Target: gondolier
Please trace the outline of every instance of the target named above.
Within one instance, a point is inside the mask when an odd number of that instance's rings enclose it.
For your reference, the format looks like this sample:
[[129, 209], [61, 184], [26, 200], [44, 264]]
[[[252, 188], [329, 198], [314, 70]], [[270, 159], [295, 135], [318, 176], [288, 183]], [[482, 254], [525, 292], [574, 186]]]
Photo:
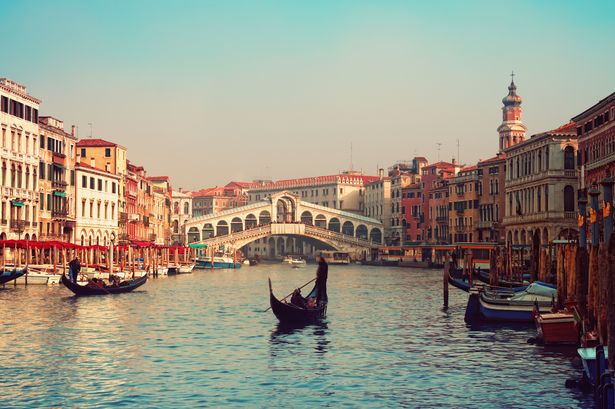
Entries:
[[70, 278], [73, 283], [77, 283], [78, 277], [79, 274], [81, 269], [81, 265], [79, 260], [77, 256], [74, 259], [69, 262], [69, 274]]
[[327, 285], [328, 271], [328, 265], [323, 256], [320, 256], [316, 277], [317, 299], [318, 304], [328, 301], [326, 283]]

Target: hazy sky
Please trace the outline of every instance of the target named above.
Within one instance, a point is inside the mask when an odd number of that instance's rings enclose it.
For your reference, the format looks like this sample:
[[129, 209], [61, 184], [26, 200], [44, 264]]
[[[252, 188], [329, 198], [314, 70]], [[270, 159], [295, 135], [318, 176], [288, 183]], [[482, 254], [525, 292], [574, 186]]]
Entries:
[[501, 121], [501, 99], [506, 95], [512, 69], [515, 73], [529, 134], [555, 128], [615, 90], [615, 1], [552, 1], [314, 1], [16, 1], [0, 0], [0, 74], [26, 85], [31, 94], [43, 100], [41, 115], [51, 115], [78, 126], [80, 137], [88, 137], [93, 122], [93, 135], [127, 146], [131, 161], [144, 165], [150, 175], [170, 175], [174, 187], [193, 188], [220, 185], [230, 180], [274, 179], [331, 174], [350, 167], [350, 146], [352, 142], [354, 168], [372, 174], [396, 161], [418, 155], [437, 160], [436, 142], [442, 143], [440, 158], [449, 160], [456, 155], [459, 138], [461, 162], [472, 163], [495, 154], [499, 145], [496, 130]]

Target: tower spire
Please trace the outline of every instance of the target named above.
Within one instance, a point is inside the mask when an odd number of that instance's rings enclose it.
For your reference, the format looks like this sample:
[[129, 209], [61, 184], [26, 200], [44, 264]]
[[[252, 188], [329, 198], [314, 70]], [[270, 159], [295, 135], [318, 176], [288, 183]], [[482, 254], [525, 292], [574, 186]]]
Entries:
[[511, 82], [508, 88], [508, 94], [502, 100], [503, 105], [502, 109], [503, 115], [502, 124], [498, 127], [499, 139], [499, 148], [501, 152], [510, 147], [525, 140], [525, 136], [526, 128], [521, 119], [522, 107], [521, 109], [522, 99], [516, 92], [518, 88], [514, 82], [515, 73], [511, 70]]

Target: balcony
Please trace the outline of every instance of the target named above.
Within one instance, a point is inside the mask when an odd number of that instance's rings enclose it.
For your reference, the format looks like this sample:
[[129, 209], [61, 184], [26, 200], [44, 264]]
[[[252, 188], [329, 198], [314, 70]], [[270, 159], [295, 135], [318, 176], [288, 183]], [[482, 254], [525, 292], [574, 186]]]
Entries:
[[56, 219], [57, 218], [64, 219], [67, 217], [68, 213], [66, 210], [52, 210], [52, 218]]
[[439, 223], [447, 223], [448, 221], [448, 217], [439, 216], [437, 217], [436, 218], [436, 222]]
[[126, 223], [128, 220], [128, 214], [125, 212], [120, 212], [119, 217], [119, 222], [122, 223]]
[[64, 190], [66, 188], [67, 184], [67, 182], [60, 180], [53, 180], [52, 183], [52, 187], [56, 189], [60, 189]]

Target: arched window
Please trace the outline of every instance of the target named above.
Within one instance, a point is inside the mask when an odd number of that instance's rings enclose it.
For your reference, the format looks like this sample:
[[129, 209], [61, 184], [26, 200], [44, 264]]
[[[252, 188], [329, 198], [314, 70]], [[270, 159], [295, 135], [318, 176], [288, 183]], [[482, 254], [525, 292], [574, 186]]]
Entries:
[[574, 207], [574, 189], [572, 186], [568, 185], [564, 187], [564, 211], [571, 212], [575, 210]]
[[573, 147], [569, 146], [567, 146], [564, 151], [564, 169], [569, 170], [569, 169], [573, 169], [575, 168], [574, 157], [574, 151]]
[[184, 210], [183, 208], [184, 212], [182, 212], [186, 215], [190, 214], [189, 213], [189, 204], [190, 203], [186, 202], [184, 204]]

